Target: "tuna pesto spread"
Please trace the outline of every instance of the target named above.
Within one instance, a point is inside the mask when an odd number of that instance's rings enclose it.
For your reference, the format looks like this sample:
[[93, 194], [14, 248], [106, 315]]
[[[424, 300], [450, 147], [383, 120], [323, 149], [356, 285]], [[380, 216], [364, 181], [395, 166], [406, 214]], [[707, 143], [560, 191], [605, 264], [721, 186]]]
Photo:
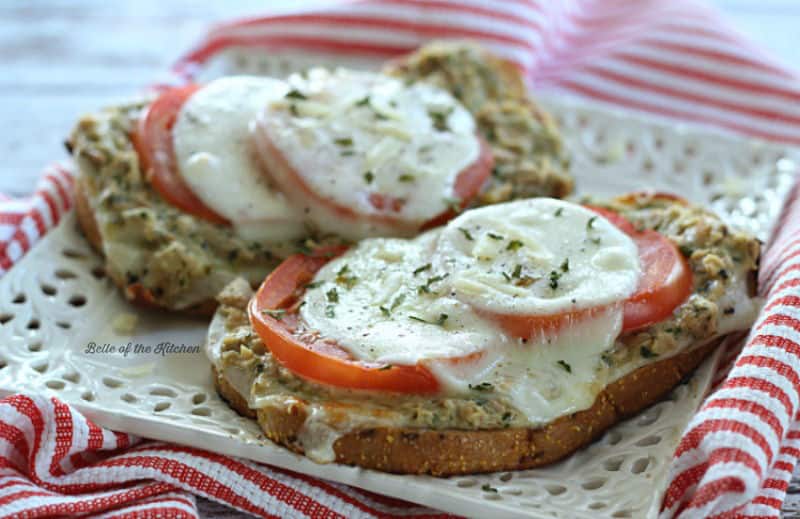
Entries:
[[[220, 307], [209, 335], [209, 347], [218, 371], [231, 381], [230, 373], [235, 373], [237, 391], [244, 394], [253, 409], [281, 409], [296, 415], [299, 408], [306, 417], [299, 440], [309, 455], [323, 461], [330, 460], [333, 442], [342, 434], [360, 427], [392, 426], [402, 428], [474, 430], [540, 426], [544, 423], [532, 422], [508, 395], [486, 384], [471, 385], [467, 393], [425, 396], [380, 394], [337, 389], [307, 381], [293, 374], [276, 362], [249, 324], [246, 308], [253, 292], [247, 282], [237, 281], [228, 286], [219, 296]], [[694, 279], [693, 294], [667, 320], [643, 330], [619, 337], [594, 368], [596, 379], [610, 383], [641, 367], [701, 346], [724, 334], [749, 327], [759, 311], [752, 280], [759, 260], [759, 242], [748, 235], [730, 230], [713, 214], [664, 196], [636, 195], [619, 198], [601, 205], [622, 214], [639, 229], [655, 229], [673, 241], [688, 260]], [[566, 365], [562, 377], [577, 376]], [[582, 410], [571, 408], [563, 410], [562, 416]], [[345, 282], [339, 290], [349, 290]]]
[[640, 229], [653, 229], [669, 237], [679, 248], [691, 267], [694, 282], [693, 293], [687, 301], [677, 309], [670, 319], [641, 331], [622, 336], [605, 360], [620, 377], [632, 361], [637, 366], [649, 359], [665, 358], [686, 347], [702, 344], [717, 336], [748, 328], [755, 320], [760, 309], [760, 301], [756, 296], [757, 271], [760, 259], [760, 242], [751, 235], [731, 230], [716, 215], [702, 208], [685, 204], [671, 196], [643, 193], [619, 197], [608, 203], [599, 202], [594, 204], [618, 212]]
[[569, 161], [557, 127], [551, 116], [538, 106], [529, 96], [519, 72], [513, 64], [490, 55], [477, 46], [458, 42], [433, 42], [407, 57], [387, 65], [385, 72], [412, 80], [424, 80], [448, 91], [461, 102], [475, 117], [480, 131], [490, 144], [495, 160], [495, 166], [492, 178], [480, 201], [484, 204], [536, 196], [563, 198], [573, 190], [573, 180], [569, 172]]

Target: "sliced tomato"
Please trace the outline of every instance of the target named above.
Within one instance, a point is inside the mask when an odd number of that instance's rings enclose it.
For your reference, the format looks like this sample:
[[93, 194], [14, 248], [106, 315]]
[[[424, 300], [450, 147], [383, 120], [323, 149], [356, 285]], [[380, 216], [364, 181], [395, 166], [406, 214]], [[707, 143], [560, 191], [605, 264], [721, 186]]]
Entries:
[[146, 112], [140, 119], [132, 137], [133, 142], [139, 156], [143, 171], [153, 187], [168, 203], [185, 212], [218, 224], [230, 225], [226, 219], [205, 205], [187, 185], [181, 176], [175, 158], [172, 130], [181, 108], [188, 98], [198, 89], [200, 85], [189, 85], [187, 86], [167, 89], [150, 105]]
[[[288, 161], [281, 151], [263, 129], [259, 128], [257, 133], [259, 145], [257, 150], [266, 166], [264, 171], [281, 189], [290, 198], [300, 205], [313, 205], [324, 208], [334, 217], [357, 221], [364, 220], [396, 228], [408, 229], [410, 223], [403, 220], [399, 215], [407, 200], [387, 194], [370, 191], [368, 185], [364, 185], [364, 195], [376, 212], [367, 215], [356, 210], [351, 206], [343, 205], [314, 189], [306, 180]], [[490, 147], [482, 137], [478, 136], [480, 147], [479, 157], [458, 174], [453, 185], [453, 193], [458, 199], [457, 204], [412, 230], [424, 230], [444, 224], [466, 206], [477, 196], [489, 176], [493, 167], [494, 161]]]
[[691, 295], [693, 287], [693, 279], [690, 268], [685, 258], [673, 243], [663, 235], [653, 230], [645, 230], [632, 236], [639, 250], [640, 263], [643, 270], [636, 292], [624, 302], [623, 332], [634, 331], [660, 322], [667, 318]]
[[606, 309], [605, 307], [590, 308], [548, 315], [526, 315], [502, 314], [479, 310], [478, 313], [496, 322], [505, 332], [514, 337], [529, 339], [540, 334], [553, 334], [573, 323], [578, 323], [589, 318]]
[[[661, 234], [653, 230], [637, 231], [632, 223], [617, 213], [604, 208], [588, 206], [592, 210], [603, 216], [633, 239], [637, 246], [642, 270], [636, 292], [623, 302], [623, 322], [622, 333], [638, 330], [662, 321], [670, 316], [674, 310], [688, 298], [692, 292], [693, 282], [691, 271], [685, 258], [671, 241]], [[492, 319], [508, 333], [515, 337], [530, 338], [539, 333], [553, 333], [573, 323], [582, 321], [606, 309], [604, 307], [577, 310], [549, 315], [518, 315], [481, 312]]]
[[295, 374], [311, 381], [343, 388], [389, 392], [427, 394], [439, 391], [439, 383], [428, 369], [420, 365], [390, 365], [365, 362], [355, 359], [343, 348], [333, 341], [308, 334], [297, 333], [299, 322], [297, 303], [306, 286], [313, 278], [317, 271], [331, 259], [330, 252], [323, 256], [294, 255], [284, 261], [267, 277], [250, 303], [249, 316], [251, 324], [266, 346], [278, 361]]
[[647, 198], [651, 200], [661, 200], [678, 203], [683, 206], [688, 206], [688, 201], [684, 198], [674, 194], [651, 190], [646, 190], [640, 191], [631, 192], [616, 198], [617, 201], [624, 203], [631, 203], [641, 198]]

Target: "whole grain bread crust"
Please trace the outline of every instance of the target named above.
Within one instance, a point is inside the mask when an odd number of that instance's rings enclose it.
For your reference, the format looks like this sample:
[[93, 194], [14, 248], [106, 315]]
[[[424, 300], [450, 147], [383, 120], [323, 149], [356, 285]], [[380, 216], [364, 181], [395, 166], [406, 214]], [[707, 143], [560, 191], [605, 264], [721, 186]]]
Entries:
[[[717, 340], [706, 345], [641, 367], [607, 386], [598, 396], [590, 408], [560, 418], [541, 428], [512, 428], [488, 430], [445, 430], [381, 427], [357, 428], [342, 435], [334, 444], [335, 462], [394, 473], [448, 476], [533, 468], [558, 461], [598, 438], [605, 431], [620, 421], [663, 399], [673, 388], [690, 375], [718, 344]], [[258, 423], [269, 439], [300, 454], [304, 452], [298, 438], [308, 413], [301, 401], [295, 405], [280, 409], [270, 407], [256, 410]], [[214, 382], [219, 393], [240, 414], [253, 418], [254, 414], [243, 397], [214, 369]]]
[[241, 415], [253, 419], [257, 418], [256, 412], [250, 408], [246, 400], [222, 375], [216, 367], [212, 365], [212, 376], [214, 385], [218, 393], [226, 402], [231, 408]]

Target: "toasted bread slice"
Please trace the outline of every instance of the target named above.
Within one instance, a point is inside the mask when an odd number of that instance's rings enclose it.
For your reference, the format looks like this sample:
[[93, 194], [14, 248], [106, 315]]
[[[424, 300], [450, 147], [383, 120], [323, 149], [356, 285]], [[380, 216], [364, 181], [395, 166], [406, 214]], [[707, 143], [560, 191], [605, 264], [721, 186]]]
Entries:
[[[514, 428], [483, 430], [433, 429], [378, 427], [355, 428], [339, 437], [333, 445], [335, 462], [395, 473], [446, 476], [535, 468], [558, 461], [595, 440], [612, 426], [661, 400], [680, 382], [693, 372], [702, 361], [712, 353], [716, 342], [642, 367], [609, 385], [598, 397], [590, 408], [558, 419], [552, 423], [540, 428]], [[214, 383], [220, 395], [241, 415], [257, 420], [268, 439], [304, 455], [304, 448], [298, 440], [307, 417], [308, 409], [301, 401], [290, 407], [270, 407], [254, 410], [249, 408], [245, 399], [214, 369]], [[336, 409], [337, 403], [331, 402], [331, 409]]]
[[[337, 462], [397, 473], [449, 475], [530, 468], [552, 463], [588, 444], [613, 425], [665, 397], [709, 355], [726, 334], [749, 327], [755, 319], [759, 305], [753, 280], [759, 263], [759, 241], [744, 233], [733, 231], [712, 214], [675, 197], [642, 193], [594, 203], [621, 213], [637, 228], [657, 229], [680, 249], [693, 272], [693, 294], [662, 322], [621, 335], [600, 359], [615, 374], [596, 392], [591, 407], [557, 417], [548, 423], [527, 421], [511, 403], [482, 394], [456, 395], [373, 394], [325, 386], [299, 377], [278, 363], [249, 324], [247, 304], [253, 294], [244, 282], [232, 283], [221, 295], [216, 322], [224, 324], [224, 332], [215, 334], [224, 354], [223, 370], [214, 373], [218, 390], [240, 413], [251, 417], [254, 411], [267, 438], [320, 462]], [[225, 383], [227, 369], [250, 369], [250, 395]]]

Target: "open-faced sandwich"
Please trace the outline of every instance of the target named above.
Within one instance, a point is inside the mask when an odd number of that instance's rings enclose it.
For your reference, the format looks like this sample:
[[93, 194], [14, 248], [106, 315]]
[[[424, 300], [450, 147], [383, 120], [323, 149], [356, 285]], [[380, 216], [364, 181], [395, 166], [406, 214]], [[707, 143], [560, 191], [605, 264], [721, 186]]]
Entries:
[[171, 309], [210, 313], [216, 305], [214, 297], [229, 281], [240, 276], [254, 284], [290, 254], [324, 244], [350, 243], [371, 236], [411, 236], [447, 221], [463, 208], [532, 195], [564, 197], [573, 187], [554, 122], [529, 99], [515, 68], [468, 44], [435, 44], [388, 66], [386, 74], [339, 70], [313, 69], [285, 80], [247, 76], [224, 77], [205, 84], [166, 89], [149, 102], [111, 108], [81, 119], [67, 143], [79, 167], [77, 206], [79, 221], [91, 243], [104, 254], [108, 275], [133, 300]]
[[750, 327], [756, 315], [755, 282], [760, 246], [754, 237], [730, 229], [714, 215], [673, 196], [641, 193], [580, 205], [550, 198], [532, 198], [468, 210], [445, 225], [413, 238], [369, 238], [350, 248], [323, 248], [310, 255], [293, 255], [276, 268], [254, 294], [246, 280], [236, 280], [224, 289], [207, 338], [217, 389], [239, 413], [256, 418], [267, 438], [320, 462], [337, 462], [393, 472], [446, 475], [529, 468], [557, 461], [591, 441], [612, 425], [664, 397], [710, 353], [725, 334]]

